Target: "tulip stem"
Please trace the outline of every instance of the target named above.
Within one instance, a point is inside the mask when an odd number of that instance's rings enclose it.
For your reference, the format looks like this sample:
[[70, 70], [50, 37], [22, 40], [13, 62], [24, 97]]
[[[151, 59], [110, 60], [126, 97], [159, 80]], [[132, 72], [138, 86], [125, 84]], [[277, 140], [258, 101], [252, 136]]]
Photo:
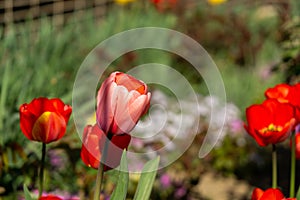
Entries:
[[96, 186], [94, 196], [94, 200], [99, 200], [100, 195], [101, 191], [102, 184], [104, 171], [104, 165], [101, 161], [99, 164], [97, 175], [96, 182]]
[[[102, 153], [100, 152], [101, 158], [98, 169], [96, 181], [96, 186], [94, 196], [94, 200], [99, 200], [99, 199], [101, 192], [102, 185], [104, 172], [104, 164], [106, 160], [108, 145], [112, 137], [112, 135], [111, 134], [107, 134], [107, 137], [105, 137], [105, 141], [104, 146]], [[101, 146], [100, 143], [99, 146]], [[101, 151], [101, 149], [99, 150]]]
[[42, 195], [43, 189], [44, 171], [45, 160], [46, 150], [46, 143], [42, 143], [42, 153], [41, 164], [39, 174], [39, 197], [43, 196]]
[[295, 197], [295, 180], [296, 164], [296, 154], [295, 152], [296, 148], [295, 133], [293, 132], [291, 137], [291, 141], [292, 145], [291, 148], [291, 165], [290, 182], [290, 196], [291, 198]]
[[272, 188], [276, 189], [277, 187], [277, 161], [276, 146], [275, 144], [272, 144]]

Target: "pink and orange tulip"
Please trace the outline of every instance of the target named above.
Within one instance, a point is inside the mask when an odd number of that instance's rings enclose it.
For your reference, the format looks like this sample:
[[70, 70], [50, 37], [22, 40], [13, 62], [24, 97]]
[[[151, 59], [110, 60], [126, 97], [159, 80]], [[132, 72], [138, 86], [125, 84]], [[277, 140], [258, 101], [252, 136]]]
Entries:
[[151, 94], [148, 91], [147, 85], [143, 81], [138, 80], [131, 76], [120, 72], [114, 72], [104, 81], [100, 88], [98, 92], [97, 101], [97, 113], [96, 111], [97, 122], [101, 129], [107, 134], [118, 134], [129, 133], [135, 126], [141, 116], [146, 113], [149, 107]]

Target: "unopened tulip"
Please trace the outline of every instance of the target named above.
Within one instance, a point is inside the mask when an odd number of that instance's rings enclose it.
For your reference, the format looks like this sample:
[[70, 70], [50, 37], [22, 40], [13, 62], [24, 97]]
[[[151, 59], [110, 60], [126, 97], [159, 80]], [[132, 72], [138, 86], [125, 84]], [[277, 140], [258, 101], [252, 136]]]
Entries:
[[119, 72], [114, 72], [102, 83], [101, 87], [98, 92], [97, 101], [97, 110], [96, 112], [97, 122], [101, 129], [107, 134], [118, 134], [129, 133], [135, 126], [138, 121], [142, 115], [146, 113], [149, 107], [151, 94], [148, 91], [147, 86], [144, 82], [140, 81], [129, 75]]
[[29, 104], [26, 103], [21, 105], [19, 110], [20, 116], [20, 127], [23, 133], [28, 139], [45, 143], [49, 143], [60, 139], [65, 134], [68, 121], [71, 114], [72, 110], [71, 106], [64, 104], [60, 99], [56, 98], [52, 99], [48, 99], [43, 97], [40, 97], [32, 100]]
[[106, 156], [104, 160], [102, 160], [104, 164], [104, 171], [106, 171], [117, 167], [120, 163], [121, 158], [123, 150], [127, 148], [131, 140], [131, 136], [127, 134], [116, 135], [112, 135], [112, 138], [109, 140], [104, 132], [100, 129], [97, 124], [93, 126], [89, 125], [85, 127], [83, 135], [83, 142], [81, 152], [81, 157], [84, 163], [88, 166], [96, 169], [98, 168], [103, 155], [105, 146], [106, 146]]

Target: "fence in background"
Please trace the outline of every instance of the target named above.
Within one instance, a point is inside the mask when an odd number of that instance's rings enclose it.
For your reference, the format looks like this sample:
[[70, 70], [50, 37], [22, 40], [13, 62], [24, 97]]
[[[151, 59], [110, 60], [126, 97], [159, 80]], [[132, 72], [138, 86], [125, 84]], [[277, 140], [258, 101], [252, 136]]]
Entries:
[[38, 19], [44, 16], [50, 16], [52, 19], [54, 24], [59, 25], [63, 24], [69, 17], [75, 14], [79, 16], [84, 14], [88, 11], [92, 11], [94, 18], [100, 18], [104, 16], [106, 12], [109, 2], [106, 0], [0, 0], [0, 26], [5, 26], [12, 23], [18, 23], [26, 21], [28, 19]]

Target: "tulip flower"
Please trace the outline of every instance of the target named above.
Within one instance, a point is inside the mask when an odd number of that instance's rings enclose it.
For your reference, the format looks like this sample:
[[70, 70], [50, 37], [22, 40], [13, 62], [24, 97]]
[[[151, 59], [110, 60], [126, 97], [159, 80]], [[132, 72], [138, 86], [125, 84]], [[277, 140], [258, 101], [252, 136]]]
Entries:
[[85, 127], [83, 135], [83, 142], [81, 152], [81, 157], [84, 163], [88, 166], [93, 168], [98, 169], [101, 160], [102, 154], [104, 151], [105, 143], [109, 144], [108, 145], [104, 162], [104, 171], [111, 170], [109, 169], [116, 168], [120, 163], [121, 158], [123, 149], [127, 149], [131, 139], [131, 137], [129, 134], [113, 135], [110, 141], [108, 139], [105, 133], [101, 130], [97, 124], [93, 126], [89, 125]]
[[100, 88], [98, 92], [97, 101], [97, 107], [96, 116], [98, 124], [105, 134], [116, 134], [129, 133], [135, 126], [141, 116], [146, 113], [149, 107], [151, 94], [147, 91], [147, 86], [144, 82], [140, 81], [129, 75], [119, 72], [114, 72], [104, 81]]
[[136, 0], [114, 0], [115, 3], [121, 5], [125, 5], [133, 2]]
[[285, 103], [281, 103], [276, 100], [272, 99], [268, 99], [261, 104], [252, 105], [246, 109], [246, 116], [248, 124], [244, 126], [247, 131], [256, 141], [260, 146], [266, 146], [269, 144], [275, 144], [283, 141], [288, 138], [292, 129], [294, 129], [296, 120], [295, 119], [295, 111], [293, 106], [289, 104]]
[[207, 0], [207, 1], [209, 4], [215, 6], [213, 5], [218, 5], [226, 2], [228, 0]]
[[276, 189], [270, 188], [265, 191], [264, 191], [259, 188], [255, 188], [253, 191], [251, 200], [296, 200], [296, 198], [285, 198], [282, 192], [278, 189]]
[[[274, 88], [270, 88], [265, 92], [265, 96], [270, 99], [275, 99], [282, 103], [288, 103], [295, 107], [295, 114], [296, 124], [300, 124], [300, 85], [299, 83], [295, 85], [281, 84], [276, 85]], [[292, 150], [291, 159], [291, 168], [290, 189], [290, 196], [294, 196], [295, 183], [295, 179], [296, 157], [298, 157], [297, 152], [297, 143], [296, 145], [292, 145], [292, 141], [296, 141], [295, 135], [293, 133], [291, 140], [291, 152]]]
[[178, 0], [151, 0], [151, 1], [155, 6], [157, 10], [162, 11], [166, 10], [167, 9], [171, 9], [175, 8], [176, 4], [177, 4]]
[[274, 87], [275, 88], [270, 88], [266, 90], [265, 95], [267, 98], [272, 99], [276, 99], [281, 103], [289, 103], [295, 107], [296, 109], [296, 115], [298, 123], [300, 123], [300, 84], [293, 85], [283, 84], [279, 84]]
[[72, 110], [71, 106], [64, 104], [60, 99], [56, 98], [52, 99], [48, 99], [43, 97], [41, 97], [32, 100], [29, 104], [26, 103], [21, 105], [19, 110], [20, 116], [20, 126], [23, 133], [28, 139], [45, 143], [49, 143], [57, 140], [61, 138], [65, 134], [68, 121], [71, 114]]
[[[295, 136], [296, 148], [295, 149], [296, 155], [296, 159], [300, 159], [300, 132], [298, 133], [296, 133]], [[291, 146], [292, 146], [291, 142], [290, 145]]]
[[46, 195], [48, 196], [43, 196], [38, 199], [40, 200], [63, 200], [61, 198], [53, 195]]

